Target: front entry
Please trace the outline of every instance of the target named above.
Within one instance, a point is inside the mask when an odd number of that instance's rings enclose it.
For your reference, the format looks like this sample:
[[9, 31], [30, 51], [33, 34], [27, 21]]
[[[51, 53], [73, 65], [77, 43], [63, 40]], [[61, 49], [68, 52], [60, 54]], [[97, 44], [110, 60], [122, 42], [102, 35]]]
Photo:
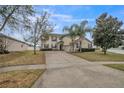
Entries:
[[63, 45], [61, 43], [60, 45], [60, 51], [64, 50], [63, 49]]

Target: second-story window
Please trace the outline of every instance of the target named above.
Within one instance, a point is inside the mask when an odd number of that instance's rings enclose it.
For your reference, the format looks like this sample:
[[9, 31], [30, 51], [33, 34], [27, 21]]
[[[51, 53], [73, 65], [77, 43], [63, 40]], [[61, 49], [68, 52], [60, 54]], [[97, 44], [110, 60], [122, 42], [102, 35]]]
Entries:
[[57, 37], [56, 36], [52, 36], [52, 41], [57, 41]]
[[59, 40], [62, 40], [62, 37], [59, 37]]

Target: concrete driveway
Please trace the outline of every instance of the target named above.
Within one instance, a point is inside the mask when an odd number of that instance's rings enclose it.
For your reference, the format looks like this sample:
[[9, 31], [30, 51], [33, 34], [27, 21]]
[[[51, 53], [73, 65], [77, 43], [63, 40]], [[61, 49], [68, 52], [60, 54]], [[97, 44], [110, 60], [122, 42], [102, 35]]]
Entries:
[[92, 63], [94, 62], [89, 62], [85, 60], [75, 56], [68, 54], [64, 52], [58, 51], [48, 51], [50, 52], [46, 52], [46, 62], [47, 69], [45, 73], [37, 80], [33, 87], [40, 87], [47, 88], [45, 87], [52, 88], [74, 88], [72, 87], [79, 88], [85, 88], [89, 87], [93, 88], [98, 87], [106, 87], [104, 88], [113, 87], [124, 87], [124, 72], [101, 65], [103, 64]]

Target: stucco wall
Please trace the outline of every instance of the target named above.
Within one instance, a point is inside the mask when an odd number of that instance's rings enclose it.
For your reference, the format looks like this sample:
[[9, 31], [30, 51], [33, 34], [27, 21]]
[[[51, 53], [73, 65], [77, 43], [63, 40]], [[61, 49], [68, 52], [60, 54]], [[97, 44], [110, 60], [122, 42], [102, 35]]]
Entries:
[[83, 39], [82, 42], [82, 48], [91, 48], [92, 44], [92, 43], [85, 39]]
[[[72, 45], [71, 47], [70, 45], [71, 41], [72, 42], [70, 38], [68, 37], [66, 37], [63, 39], [64, 43], [64, 47], [63, 47], [65, 51], [73, 51]], [[81, 47], [84, 48], [92, 48], [92, 44], [89, 40], [85, 39], [82, 39], [81, 43], [82, 41], [82, 43]], [[80, 50], [79, 49], [80, 42], [75, 42], [74, 47], [74, 51]], [[78, 48], [77, 46], [78, 44]]]
[[71, 41], [72, 42], [71, 38], [67, 37], [65, 37], [63, 38], [64, 44], [65, 45], [70, 45]]
[[28, 50], [28, 45], [23, 43], [19, 42], [18, 41], [7, 38], [3, 37], [2, 39], [4, 42], [5, 44], [6, 42], [6, 49], [9, 51], [21, 51]]

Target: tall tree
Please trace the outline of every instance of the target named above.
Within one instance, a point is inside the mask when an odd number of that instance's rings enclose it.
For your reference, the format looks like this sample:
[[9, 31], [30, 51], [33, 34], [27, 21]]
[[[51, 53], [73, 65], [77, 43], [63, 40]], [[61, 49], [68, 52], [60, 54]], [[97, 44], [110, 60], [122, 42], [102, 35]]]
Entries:
[[33, 22], [31, 22], [30, 28], [30, 32], [26, 33], [28, 34], [25, 34], [24, 38], [26, 42], [27, 41], [33, 43], [34, 49], [34, 54], [36, 54], [36, 48], [39, 42], [44, 35], [45, 37], [45, 35], [53, 30], [53, 27], [50, 23], [48, 19], [49, 19], [49, 14], [47, 12], [43, 12], [41, 15], [41, 17], [37, 17], [35, 21]]
[[82, 41], [81, 41], [84, 37], [85, 39], [86, 32], [91, 32], [91, 29], [87, 26], [88, 22], [89, 21], [85, 20], [81, 22], [80, 25], [76, 25], [75, 27], [76, 29], [76, 33], [78, 37], [79, 35], [80, 45], [80, 53], [81, 51], [81, 47], [82, 49], [81, 44], [82, 46]]
[[77, 24], [74, 24], [69, 27], [65, 26], [67, 27], [64, 27], [63, 31], [67, 33], [68, 34], [66, 34], [62, 37], [67, 36], [69, 36], [70, 37], [72, 41], [71, 44], [72, 48], [72, 52], [74, 52], [74, 41], [76, 37], [76, 33], [75, 29], [76, 31], [75, 26]]
[[121, 41], [121, 37], [122, 36], [118, 35], [118, 31], [122, 25], [123, 24], [122, 21], [119, 21], [118, 18], [112, 16], [107, 14], [108, 13], [105, 13], [101, 14], [98, 18], [97, 20], [96, 18], [96, 25], [93, 32], [94, 44], [95, 45], [100, 46], [102, 49], [105, 55], [107, 50], [108, 49], [114, 47], [118, 47], [120, 45]]
[[14, 30], [19, 28], [20, 27], [27, 28], [27, 25], [29, 21], [29, 16], [32, 16], [34, 13], [33, 7], [28, 5], [29, 6], [25, 5], [1, 5], [0, 8], [0, 33], [4, 28], [5, 30], [5, 26], [9, 28], [14, 29]]

